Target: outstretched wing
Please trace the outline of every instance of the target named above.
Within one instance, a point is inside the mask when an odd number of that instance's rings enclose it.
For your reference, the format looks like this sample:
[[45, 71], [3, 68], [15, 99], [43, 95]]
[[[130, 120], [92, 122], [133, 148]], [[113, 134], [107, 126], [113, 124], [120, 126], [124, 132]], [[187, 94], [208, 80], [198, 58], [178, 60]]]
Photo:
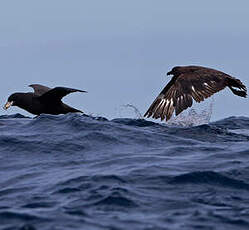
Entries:
[[151, 117], [155, 119], [161, 118], [161, 120], [164, 120], [166, 117], [166, 120], [169, 120], [172, 115], [174, 111], [174, 100], [173, 102], [174, 95], [176, 91], [176, 88], [174, 84], [174, 78], [171, 78], [173, 79], [169, 82], [158, 96], [151, 105], [147, 111], [144, 115], [146, 117]]
[[51, 88], [38, 84], [32, 84], [28, 86], [31, 87], [34, 89], [34, 94], [38, 96], [40, 96], [45, 93], [49, 91], [50, 89], [51, 91]]
[[71, 88], [61, 87], [56, 87], [52, 89], [41, 95], [40, 99], [43, 100], [52, 102], [59, 101], [65, 96], [71, 93], [76, 92], [87, 92], [85, 91]]
[[152, 104], [144, 116], [155, 118], [155, 119], [159, 118], [169, 120], [175, 110], [176, 116], [189, 107], [191, 107], [193, 103], [193, 99], [198, 103], [211, 96], [215, 93], [223, 89], [227, 86], [226, 79], [227, 75], [223, 73], [212, 69], [201, 68], [194, 72], [183, 73], [178, 76], [180, 77], [174, 77], [162, 91]]

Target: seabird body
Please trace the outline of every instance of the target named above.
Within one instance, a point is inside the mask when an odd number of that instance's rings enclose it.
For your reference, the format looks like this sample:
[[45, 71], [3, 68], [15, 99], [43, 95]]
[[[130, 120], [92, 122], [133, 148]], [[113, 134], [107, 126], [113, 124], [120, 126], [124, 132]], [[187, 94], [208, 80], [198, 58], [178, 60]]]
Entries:
[[172, 69], [167, 75], [174, 75], [170, 81], [161, 92], [151, 105], [147, 111], [144, 116], [147, 117], [151, 117], [155, 119], [161, 118], [161, 120], [166, 119], [167, 122], [171, 117], [174, 111], [176, 116], [186, 109], [192, 106], [194, 100], [199, 103], [205, 99], [211, 96], [215, 93], [227, 87], [237, 96], [246, 97], [247, 95], [247, 91], [246, 87], [240, 80], [220, 71], [214, 69], [198, 66], [177, 66]]
[[33, 114], [38, 115], [42, 114], [42, 113], [55, 115], [60, 114], [65, 114], [71, 112], [83, 112], [79, 110], [71, 107], [61, 101], [63, 97], [70, 93], [77, 92], [87, 92], [81, 90], [63, 87], [56, 87], [52, 89], [48, 87], [36, 84], [30, 85], [34, 90], [34, 93], [28, 92], [30, 93], [15, 93], [10, 96], [7, 102], [3, 108], [7, 109], [11, 106], [17, 106]]

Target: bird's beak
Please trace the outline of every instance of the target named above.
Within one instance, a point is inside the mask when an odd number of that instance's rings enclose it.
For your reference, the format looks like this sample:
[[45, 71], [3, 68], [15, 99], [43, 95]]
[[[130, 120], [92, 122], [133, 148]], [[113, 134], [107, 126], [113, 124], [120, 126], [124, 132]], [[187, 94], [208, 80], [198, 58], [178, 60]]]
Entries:
[[3, 108], [6, 110], [11, 106], [13, 105], [13, 101], [9, 102], [9, 100], [4, 106]]
[[172, 73], [172, 71], [171, 71], [167, 73], [167, 75], [171, 75]]

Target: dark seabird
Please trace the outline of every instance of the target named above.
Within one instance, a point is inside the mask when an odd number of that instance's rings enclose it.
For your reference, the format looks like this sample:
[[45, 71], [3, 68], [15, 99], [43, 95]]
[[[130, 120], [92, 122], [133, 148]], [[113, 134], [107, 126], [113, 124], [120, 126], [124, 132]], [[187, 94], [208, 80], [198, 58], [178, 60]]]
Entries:
[[151, 105], [147, 111], [144, 116], [147, 117], [151, 117], [155, 119], [161, 118], [161, 120], [166, 119], [167, 122], [171, 117], [174, 111], [176, 116], [189, 107], [191, 107], [193, 103], [193, 99], [199, 103], [205, 99], [211, 96], [215, 93], [227, 87], [236, 95], [242, 97], [247, 97], [247, 88], [240, 80], [220, 71], [214, 69], [198, 66], [177, 66], [172, 69], [167, 75], [173, 75], [172, 79], [165, 87]]
[[55, 115], [60, 114], [65, 114], [71, 112], [79, 112], [84, 113], [77, 109], [71, 107], [67, 105], [61, 101], [63, 97], [71, 93], [76, 92], [86, 92], [86, 91], [75, 89], [63, 87], [59, 87], [51, 88], [41, 85], [37, 84], [28, 85], [34, 89], [34, 93], [29, 92], [27, 93], [15, 93], [9, 96], [8, 100], [4, 107], [7, 110], [11, 106], [17, 106], [33, 114], [38, 115], [42, 114], [42, 113]]

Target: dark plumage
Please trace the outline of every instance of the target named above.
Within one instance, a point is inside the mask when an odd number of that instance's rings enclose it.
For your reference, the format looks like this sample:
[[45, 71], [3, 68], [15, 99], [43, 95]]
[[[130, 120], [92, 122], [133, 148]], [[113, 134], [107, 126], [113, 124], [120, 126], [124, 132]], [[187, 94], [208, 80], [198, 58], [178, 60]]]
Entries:
[[62, 102], [61, 99], [68, 94], [75, 92], [87, 92], [82, 90], [74, 89], [70, 88], [60, 87], [51, 88], [37, 84], [28, 85], [34, 89], [34, 93], [28, 92], [30, 93], [15, 93], [10, 96], [7, 102], [3, 108], [7, 109], [11, 106], [17, 106], [35, 115], [39, 115], [43, 113], [48, 114], [55, 114], [53, 115], [61, 114], [65, 114], [71, 112], [83, 112], [67, 105]]
[[192, 107], [193, 99], [198, 103], [211, 96], [215, 93], [227, 87], [236, 95], [243, 97], [247, 97], [247, 88], [240, 80], [220, 71], [214, 69], [198, 66], [181, 66], [175, 67], [166, 75], [173, 75], [171, 80], [162, 91], [159, 95], [154, 101], [147, 111], [144, 116], [147, 117], [151, 117], [156, 119], [161, 118], [161, 120], [167, 119], [166, 121], [170, 119], [174, 111], [176, 116], [189, 107]]

